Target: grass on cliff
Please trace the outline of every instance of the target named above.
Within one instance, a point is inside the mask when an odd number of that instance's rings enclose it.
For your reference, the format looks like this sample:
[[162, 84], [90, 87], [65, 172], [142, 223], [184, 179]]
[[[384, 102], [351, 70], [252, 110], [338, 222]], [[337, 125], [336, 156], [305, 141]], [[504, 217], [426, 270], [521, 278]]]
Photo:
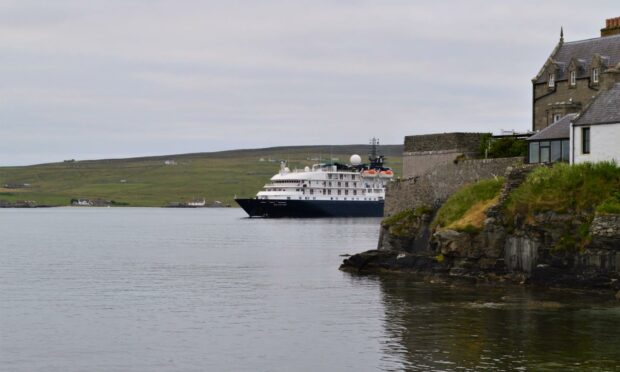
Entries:
[[473, 184], [465, 186], [451, 196], [441, 207], [431, 225], [434, 228], [448, 228], [460, 231], [471, 231], [476, 230], [482, 227], [485, 217], [485, 213], [488, 208], [496, 202], [504, 182], [504, 178], [498, 177], [498, 178], [483, 180]]
[[602, 202], [597, 208], [597, 213], [604, 214], [620, 214], [620, 191], [614, 193], [614, 195]]
[[518, 214], [524, 216], [530, 222], [535, 214], [548, 211], [578, 215], [593, 215], [595, 211], [602, 213], [620, 213], [620, 168], [615, 163], [607, 162], [587, 163], [575, 165], [557, 164], [551, 167], [540, 167], [530, 173], [522, 185], [512, 192], [506, 204], [506, 210], [511, 217]]
[[418, 225], [418, 219], [425, 214], [429, 214], [432, 213], [432, 208], [424, 206], [413, 209], [407, 209], [386, 218], [382, 220], [381, 225], [389, 230], [390, 233], [397, 236], [406, 236], [414, 234]]

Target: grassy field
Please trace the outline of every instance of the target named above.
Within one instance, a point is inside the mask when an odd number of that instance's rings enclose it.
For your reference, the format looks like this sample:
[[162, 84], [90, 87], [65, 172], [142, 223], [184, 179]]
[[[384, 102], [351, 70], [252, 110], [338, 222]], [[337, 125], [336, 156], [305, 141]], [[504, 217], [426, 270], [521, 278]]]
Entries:
[[[329, 159], [330, 155], [342, 162], [347, 162], [351, 154], [356, 153], [365, 158], [368, 151], [368, 145], [342, 145], [338, 146], [304, 146], [272, 148], [123, 159], [115, 159], [54, 163], [20, 167], [0, 167], [0, 185], [29, 183], [31, 187], [23, 189], [0, 188], [0, 200], [10, 201], [33, 200], [40, 204], [69, 205], [72, 198], [105, 199], [136, 206], [163, 206], [170, 202], [181, 202], [205, 198], [208, 202], [218, 201], [236, 206], [233, 201], [234, 195], [252, 197], [279, 169], [279, 160], [286, 160], [290, 169], [299, 168], [319, 162], [313, 158]], [[394, 169], [396, 176], [402, 175], [402, 145], [381, 145], [380, 150], [388, 159], [386, 164]], [[175, 161], [174, 165], [165, 165], [166, 160]]]

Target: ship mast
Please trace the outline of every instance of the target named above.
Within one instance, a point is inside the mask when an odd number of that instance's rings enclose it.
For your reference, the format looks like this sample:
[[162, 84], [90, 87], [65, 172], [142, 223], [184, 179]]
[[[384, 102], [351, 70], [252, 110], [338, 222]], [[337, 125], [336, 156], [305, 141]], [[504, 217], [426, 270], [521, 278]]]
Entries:
[[370, 164], [371, 168], [382, 168], [383, 166], [384, 161], [384, 157], [377, 154], [377, 147], [379, 144], [379, 139], [374, 137], [373, 137], [370, 142], [371, 147], [369, 157]]

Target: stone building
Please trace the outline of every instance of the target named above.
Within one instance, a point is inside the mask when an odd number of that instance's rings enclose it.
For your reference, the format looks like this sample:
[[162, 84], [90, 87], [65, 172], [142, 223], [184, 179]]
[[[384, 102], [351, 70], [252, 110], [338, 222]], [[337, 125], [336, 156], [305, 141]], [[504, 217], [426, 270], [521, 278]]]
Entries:
[[483, 133], [444, 133], [442, 134], [434, 134], [405, 136], [403, 159], [403, 178], [411, 178], [419, 176], [438, 166], [465, 159], [478, 157], [480, 150], [480, 144]]
[[533, 109], [532, 130], [537, 131], [541, 130], [570, 113], [580, 113], [588, 106], [599, 92], [612, 88], [616, 82], [620, 82], [620, 76], [617, 72], [620, 65], [620, 17], [606, 20], [606, 27], [601, 30], [601, 37], [590, 39], [568, 42], [564, 42], [563, 31], [558, 43], [536, 77], [532, 79], [533, 89]]

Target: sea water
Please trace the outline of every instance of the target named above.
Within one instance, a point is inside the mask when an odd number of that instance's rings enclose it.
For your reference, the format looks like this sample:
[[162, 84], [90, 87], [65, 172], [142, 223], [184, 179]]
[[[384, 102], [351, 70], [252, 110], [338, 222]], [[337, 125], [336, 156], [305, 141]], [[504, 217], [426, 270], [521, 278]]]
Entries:
[[0, 371], [275, 371], [474, 370], [620, 370], [620, 304], [612, 298], [588, 292], [527, 290], [523, 288], [459, 287], [417, 281], [402, 275], [360, 276], [338, 271], [343, 255], [376, 248], [380, 219], [250, 219], [239, 209], [75, 208], [0, 209]]

